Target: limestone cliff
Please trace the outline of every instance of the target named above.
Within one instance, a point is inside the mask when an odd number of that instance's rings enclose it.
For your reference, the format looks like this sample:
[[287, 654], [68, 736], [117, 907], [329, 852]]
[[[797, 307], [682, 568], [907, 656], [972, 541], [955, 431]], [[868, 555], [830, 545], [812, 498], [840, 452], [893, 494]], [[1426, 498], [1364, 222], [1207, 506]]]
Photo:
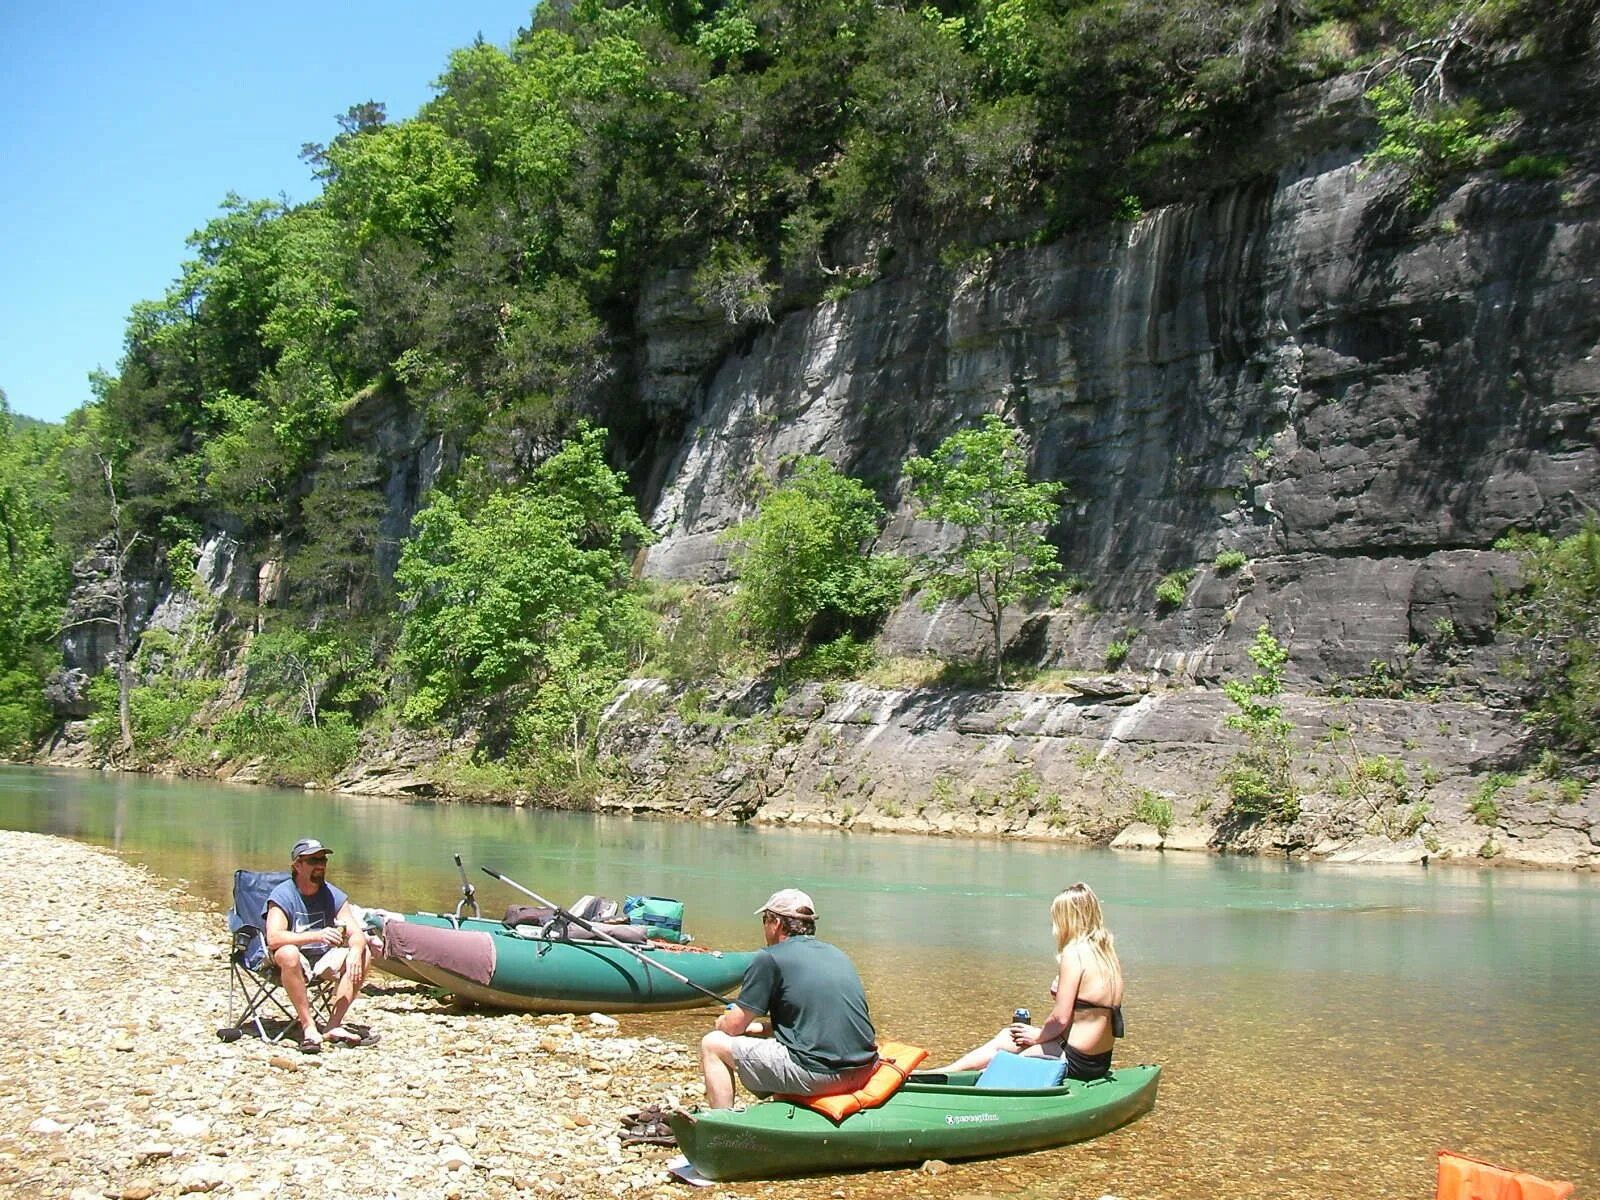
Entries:
[[[751, 480], [779, 475], [785, 455], [820, 453], [879, 487], [894, 509], [887, 548], [928, 548], [940, 534], [913, 517], [898, 467], [980, 413], [1001, 412], [1025, 428], [1036, 475], [1067, 482], [1072, 495], [1053, 537], [1086, 591], [1062, 608], [1015, 616], [1012, 647], [1021, 659], [1083, 672], [1101, 669], [1113, 640], [1132, 640], [1124, 698], [881, 693], [777, 715], [789, 732], [731, 742], [688, 726], [617, 733], [652, 786], [616, 803], [779, 820], [1111, 838], [1128, 827], [1139, 795], [1174, 798], [1178, 830], [1167, 844], [1284, 845], [1324, 854], [1366, 854], [1372, 836], [1404, 857], [1506, 853], [1522, 861], [1593, 862], [1600, 839], [1595, 791], [1533, 787], [1505, 811], [1498, 844], [1469, 809], [1487, 779], [1526, 763], [1527, 749], [1494, 633], [1497, 596], [1515, 580], [1515, 562], [1492, 544], [1513, 527], [1566, 533], [1600, 498], [1595, 416], [1600, 405], [1600, 197], [1589, 64], [1582, 78], [1506, 77], [1497, 86], [1548, 115], [1543, 143], [1570, 163], [1559, 181], [1514, 181], [1489, 171], [1462, 179], [1425, 213], [1408, 208], [1394, 178], [1365, 169], [1353, 78], [1295, 95], [1224, 182], [1204, 196], [1043, 247], [1000, 250], [955, 267], [911, 264], [839, 300], [795, 310], [739, 347], [708, 336], [697, 360], [669, 279], [647, 313], [643, 377], [641, 390], [692, 412], [654, 510], [647, 575], [714, 582], [726, 576], [724, 529], [751, 512]], [[1229, 706], [1209, 684], [1250, 667], [1242, 653], [1262, 622], [1290, 649], [1297, 741], [1310, 766], [1306, 817], [1295, 830], [1218, 828], [1219, 774], [1238, 744], [1222, 724]], [[1364, 804], [1349, 775], [1353, 754], [1391, 757], [1410, 773], [1403, 794], [1431, 817], [1404, 835]], [[969, 620], [906, 603], [885, 630], [890, 652], [963, 653], [976, 643]], [[1169, 570], [1197, 569], [1182, 605], [1159, 605], [1154, 585]], [[1211, 565], [1219, 550], [1242, 552], [1248, 565], [1224, 574]], [[1346, 708], [1338, 694], [1410, 696]]]
[[[1066, 482], [1071, 498], [1055, 533], [1067, 567], [1088, 584], [1081, 601], [1032, 624], [1033, 654], [1049, 664], [1096, 667], [1110, 641], [1138, 628], [1128, 665], [1201, 680], [1238, 665], [1240, 650], [1263, 620], [1292, 648], [1293, 677], [1319, 687], [1367, 673], [1374, 660], [1430, 683], [1498, 686], [1492, 635], [1495, 594], [1511, 564], [1490, 547], [1512, 527], [1567, 532], [1600, 495], [1595, 419], [1600, 397], [1600, 192], [1592, 124], [1576, 101], [1557, 107], [1547, 139], [1570, 157], [1560, 180], [1522, 183], [1486, 173], [1466, 179], [1425, 214], [1407, 209], [1392, 177], [1364, 169], [1349, 80], [1298, 95], [1260, 141], [1293, 156], [1198, 199], [1040, 248], [999, 251], [952, 270], [936, 265], [902, 271], [839, 300], [792, 312], [733, 353], [711, 341], [690, 427], [674, 457], [652, 519], [661, 536], [644, 569], [658, 578], [721, 579], [727, 551], [716, 535], [750, 511], [750, 478], [777, 475], [784, 455], [821, 453], [884, 490], [897, 511], [885, 541], [890, 549], [926, 546], [939, 535], [910, 516], [898, 466], [981, 412], [1000, 411], [1026, 429], [1036, 475]], [[910, 605], [890, 623], [889, 641], [902, 650], [959, 648], [971, 632], [958, 620], [931, 620]], [[1167, 571], [1199, 568], [1184, 605], [1157, 606], [1153, 586]], [[641, 384], [683, 398], [684, 356], [645, 354], [674, 364]], [[1222, 576], [1208, 566], [1220, 549], [1243, 552], [1249, 568]], [[682, 343], [682, 320], [663, 336]]]

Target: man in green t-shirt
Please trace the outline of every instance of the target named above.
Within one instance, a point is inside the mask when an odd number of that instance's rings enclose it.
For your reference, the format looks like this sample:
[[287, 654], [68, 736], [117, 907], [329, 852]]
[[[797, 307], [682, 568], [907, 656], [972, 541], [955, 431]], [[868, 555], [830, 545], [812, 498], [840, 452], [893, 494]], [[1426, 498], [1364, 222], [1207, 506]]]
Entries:
[[[871, 1077], [878, 1061], [875, 1036], [861, 979], [847, 956], [835, 946], [815, 938], [816, 908], [807, 893], [790, 887], [774, 893], [760, 909], [766, 948], [758, 953], [743, 977], [740, 994], [701, 1041], [701, 1060], [709, 1108], [732, 1108], [736, 1077], [751, 1093], [816, 1096], [855, 1091]], [[768, 1018], [768, 1027], [756, 1022], [757, 1017]]]

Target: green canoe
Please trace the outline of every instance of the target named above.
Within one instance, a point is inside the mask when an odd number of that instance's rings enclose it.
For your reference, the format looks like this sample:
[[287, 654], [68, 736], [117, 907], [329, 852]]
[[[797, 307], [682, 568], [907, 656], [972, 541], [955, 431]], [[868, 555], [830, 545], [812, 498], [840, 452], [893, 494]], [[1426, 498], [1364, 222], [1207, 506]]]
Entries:
[[[467, 918], [458, 924], [450, 917], [412, 913], [399, 922], [392, 919], [382, 922], [386, 953], [374, 957], [373, 967], [397, 976], [432, 985], [476, 1003], [508, 1010], [542, 1012], [636, 1012], [689, 1008], [709, 1003], [708, 996], [624, 950], [603, 942], [530, 939], [517, 936], [493, 919]], [[719, 995], [737, 987], [755, 952], [729, 952], [668, 948], [647, 944], [632, 948], [643, 958], [662, 965]]]
[[854, 1114], [839, 1124], [812, 1110], [779, 1101], [759, 1102], [743, 1110], [678, 1111], [669, 1120], [679, 1146], [700, 1175], [718, 1181], [841, 1171], [1027, 1152], [1096, 1137], [1137, 1119], [1154, 1107], [1161, 1068], [1152, 1065], [1120, 1068], [1104, 1079], [1035, 1090], [981, 1090], [972, 1086], [978, 1074], [916, 1074], [882, 1106]]

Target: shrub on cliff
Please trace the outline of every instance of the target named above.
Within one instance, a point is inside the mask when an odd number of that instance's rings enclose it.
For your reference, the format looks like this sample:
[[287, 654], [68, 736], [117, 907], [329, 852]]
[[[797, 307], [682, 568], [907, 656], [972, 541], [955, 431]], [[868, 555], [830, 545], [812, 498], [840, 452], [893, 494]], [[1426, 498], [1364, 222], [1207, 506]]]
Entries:
[[755, 516], [733, 528], [726, 537], [735, 545], [733, 561], [738, 577], [734, 606], [754, 638], [786, 655], [814, 634], [829, 636], [878, 622], [900, 598], [905, 566], [897, 559], [871, 552], [885, 514], [882, 506], [868, 489], [820, 457], [808, 456], [796, 460], [790, 478], [761, 497]]
[[1501, 628], [1514, 645], [1513, 670], [1525, 677], [1530, 687], [1533, 718], [1552, 743], [1586, 755], [1600, 751], [1600, 522], [1592, 515], [1578, 532], [1561, 540], [1541, 535], [1515, 534], [1496, 545], [1520, 554], [1525, 587], [1503, 600]]
[[1287, 652], [1263, 623], [1247, 653], [1258, 670], [1248, 678], [1224, 681], [1224, 692], [1238, 710], [1225, 719], [1228, 726], [1245, 734], [1248, 747], [1237, 756], [1222, 777], [1230, 793], [1231, 811], [1250, 819], [1266, 817], [1287, 825], [1300, 815], [1299, 789], [1294, 775], [1290, 723], [1283, 715], [1281, 699]]

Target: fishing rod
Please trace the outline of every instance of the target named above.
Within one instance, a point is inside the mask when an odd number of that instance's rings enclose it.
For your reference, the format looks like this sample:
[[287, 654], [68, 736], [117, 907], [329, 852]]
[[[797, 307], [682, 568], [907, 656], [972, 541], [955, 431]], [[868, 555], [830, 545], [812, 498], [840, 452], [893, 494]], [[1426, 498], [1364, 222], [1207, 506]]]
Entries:
[[523, 893], [539, 904], [554, 911], [558, 916], [587, 930], [602, 940], [632, 956], [647, 966], [655, 968], [681, 983], [703, 994], [720, 1007], [728, 1006], [726, 998], [620, 941], [585, 919], [552, 902], [490, 867], [485, 866], [481, 868], [485, 873]]

